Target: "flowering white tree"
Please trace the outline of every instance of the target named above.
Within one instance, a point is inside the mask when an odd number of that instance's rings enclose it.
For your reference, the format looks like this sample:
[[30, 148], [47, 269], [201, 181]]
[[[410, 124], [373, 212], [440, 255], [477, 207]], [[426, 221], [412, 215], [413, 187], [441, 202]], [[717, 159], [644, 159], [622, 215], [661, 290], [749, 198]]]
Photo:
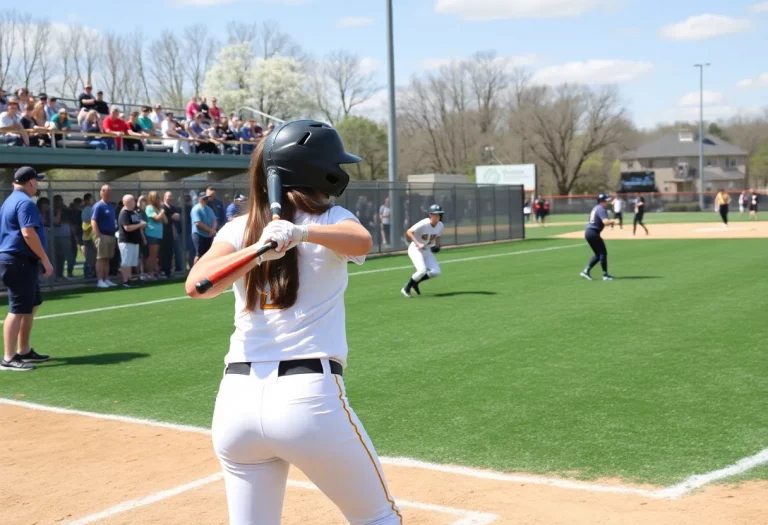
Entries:
[[206, 72], [204, 84], [206, 93], [215, 94], [221, 107], [228, 111], [235, 110], [247, 105], [253, 100], [254, 96], [252, 78], [256, 60], [250, 44], [242, 43], [228, 46], [221, 49], [212, 67]]

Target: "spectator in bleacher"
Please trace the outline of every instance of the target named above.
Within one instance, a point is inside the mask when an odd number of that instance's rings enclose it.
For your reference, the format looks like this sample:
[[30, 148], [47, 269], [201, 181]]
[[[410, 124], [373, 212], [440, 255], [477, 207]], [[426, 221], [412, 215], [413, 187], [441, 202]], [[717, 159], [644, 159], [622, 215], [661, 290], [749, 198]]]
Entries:
[[121, 259], [121, 264], [120, 271], [122, 278], [123, 287], [129, 288], [133, 286], [130, 283], [134, 268], [139, 269], [139, 252], [142, 239], [142, 231], [147, 225], [136, 211], [135, 198], [131, 195], [125, 195], [122, 200], [123, 207], [119, 214], [118, 219], [119, 232], [118, 233], [118, 243]]
[[208, 186], [205, 192], [208, 197], [207, 205], [213, 210], [217, 223], [217, 231], [223, 227], [226, 222], [226, 208], [220, 200], [216, 198], [216, 190], [213, 186]]
[[122, 151], [122, 136], [126, 134], [128, 130], [128, 125], [120, 116], [120, 110], [113, 107], [108, 117], [103, 120], [102, 127], [105, 133], [111, 133], [119, 136], [115, 139], [117, 150]]
[[159, 195], [157, 191], [150, 191], [147, 197], [148, 204], [145, 209], [147, 220], [147, 225], [145, 232], [149, 249], [147, 260], [146, 272], [150, 280], [156, 280], [159, 276], [159, 258], [160, 246], [162, 241], [164, 228], [167, 227], [168, 219], [162, 206]]
[[93, 231], [91, 223], [93, 204], [93, 197], [91, 193], [86, 193], [83, 198], [83, 207], [81, 213], [81, 221], [82, 239], [81, 250], [85, 259], [84, 266], [84, 274], [85, 278], [94, 278], [96, 275], [95, 265], [96, 259], [96, 250], [94, 242]]
[[274, 123], [272, 123], [270, 122], [267, 127], [267, 128], [264, 133], [264, 137], [265, 137], [271, 133], [274, 129], [275, 127]]
[[17, 91], [17, 98], [19, 106], [19, 112], [23, 111], [25, 107], [29, 104], [29, 91], [25, 88], [19, 88]]
[[[225, 142], [232, 142], [238, 140], [229, 123], [226, 117], [224, 117], [217, 123], [216, 130], [217, 134], [220, 139]], [[239, 146], [232, 144], [222, 144], [225, 153], [239, 153]]]
[[198, 99], [197, 96], [192, 96], [190, 101], [186, 107], [186, 119], [190, 121], [194, 120], [195, 116], [199, 111]]
[[162, 136], [162, 125], [165, 119], [164, 114], [163, 116], [161, 105], [159, 104], [155, 104], [154, 109], [150, 116], [151, 119], [155, 126], [156, 134]]
[[162, 208], [165, 216], [168, 222], [164, 225], [163, 234], [160, 250], [160, 256], [162, 273], [167, 277], [171, 277], [173, 273], [173, 260], [175, 255], [176, 261], [176, 272], [182, 272], [181, 259], [181, 254], [180, 231], [179, 227], [181, 218], [180, 211], [173, 203], [173, 196], [172, 192], [168, 191], [163, 194]]
[[46, 121], [49, 123], [58, 112], [60, 108], [59, 108], [56, 97], [49, 97], [45, 106]]
[[241, 214], [243, 204], [246, 200], [245, 196], [241, 194], [236, 194], [234, 199], [232, 203], [227, 206], [226, 213], [226, 218], [227, 222], [231, 221], [235, 218]]
[[5, 89], [0, 88], [0, 112], [4, 112], [6, 110], [7, 102], [7, 93]]
[[148, 133], [144, 131], [138, 122], [139, 116], [139, 112], [133, 110], [130, 115], [127, 125], [127, 135], [136, 138], [126, 138], [124, 148], [127, 151], [144, 151], [145, 147], [143, 141], [150, 136]]
[[88, 110], [95, 109], [96, 99], [93, 95], [92, 87], [89, 83], [84, 86], [84, 92], [78, 95], [79, 109], [84, 109]]
[[173, 140], [164, 140], [163, 143], [165, 146], [173, 148], [173, 153], [177, 153], [180, 151], [185, 154], [190, 154], [190, 144], [188, 141], [178, 140], [183, 137], [177, 128], [177, 124], [173, 118], [173, 113], [168, 112], [165, 119], [162, 124], [162, 133], [164, 138]]
[[209, 132], [204, 126], [202, 118], [202, 113], [197, 113], [193, 121], [189, 123], [187, 130], [189, 133], [191, 138], [197, 139], [196, 146], [198, 151], [202, 153], [213, 154], [219, 153], [217, 144], [210, 142], [212, 139]]
[[98, 91], [95, 99], [94, 108], [100, 116], [102, 120], [108, 116], [110, 112], [108, 104], [103, 99], [103, 91]]
[[211, 120], [211, 116], [209, 111], [209, 107], [207, 103], [207, 97], [203, 96], [198, 107], [198, 112], [203, 115], [203, 120], [207, 122]]
[[14, 100], [8, 102], [5, 112], [0, 113], [0, 128], [5, 128], [11, 131], [0, 132], [0, 135], [3, 135], [7, 138], [10, 145], [21, 146], [29, 146], [29, 135], [24, 129], [21, 123], [21, 114], [19, 110], [19, 103]]
[[[98, 113], [94, 110], [89, 110], [86, 118], [81, 125], [81, 131], [85, 133], [102, 133], [101, 125]], [[102, 150], [114, 149], [115, 142], [114, 139], [107, 137], [94, 137], [87, 137], [87, 141], [88, 145], [97, 149]]]
[[97, 251], [96, 260], [97, 288], [109, 288], [117, 285], [109, 280], [109, 265], [115, 254], [116, 242], [115, 233], [117, 229], [117, 224], [114, 207], [111, 203], [111, 189], [109, 185], [103, 185], [100, 191], [101, 200], [93, 206], [91, 222], [94, 236], [94, 243]]
[[[58, 112], [52, 119], [49, 123], [49, 127], [52, 129], [62, 131], [71, 131], [72, 127], [69, 119], [67, 111], [65, 108], [61, 108]], [[64, 136], [62, 134], [54, 134], [53, 137], [54, 142], [57, 146]]]
[[209, 111], [210, 116], [214, 121], [219, 120], [222, 118], [220, 109], [217, 105], [217, 101], [216, 97], [212, 97], [211, 104]]
[[140, 115], [138, 118], [138, 123], [142, 130], [150, 135], [155, 135], [155, 125], [150, 115], [150, 110], [149, 106], [142, 106]]
[[64, 272], [65, 264], [67, 268], [67, 275], [70, 279], [73, 273], [75, 258], [71, 250], [73, 235], [69, 213], [69, 209], [65, 207], [62, 196], [60, 195], [55, 195], [53, 201], [54, 214], [53, 223], [53, 232], [55, 256], [55, 278], [61, 280], [65, 280]]
[[215, 213], [208, 205], [209, 198], [206, 192], [201, 192], [198, 196], [198, 204], [193, 207], [191, 211], [192, 233], [193, 242], [195, 249], [195, 257], [193, 263], [194, 265], [210, 248], [217, 231], [217, 222]]

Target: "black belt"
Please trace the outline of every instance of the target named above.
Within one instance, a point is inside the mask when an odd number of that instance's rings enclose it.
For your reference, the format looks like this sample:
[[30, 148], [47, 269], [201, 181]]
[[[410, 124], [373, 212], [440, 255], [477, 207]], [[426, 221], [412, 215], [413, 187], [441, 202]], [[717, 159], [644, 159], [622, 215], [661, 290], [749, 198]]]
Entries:
[[[280, 361], [278, 369], [278, 377], [299, 374], [323, 374], [322, 360], [318, 359], [298, 359], [300, 360]], [[250, 375], [251, 363], [247, 362], [231, 363], [226, 368], [225, 374]], [[343, 369], [342, 365], [335, 361], [329, 359], [330, 369], [331, 373], [339, 376], [343, 376]]]

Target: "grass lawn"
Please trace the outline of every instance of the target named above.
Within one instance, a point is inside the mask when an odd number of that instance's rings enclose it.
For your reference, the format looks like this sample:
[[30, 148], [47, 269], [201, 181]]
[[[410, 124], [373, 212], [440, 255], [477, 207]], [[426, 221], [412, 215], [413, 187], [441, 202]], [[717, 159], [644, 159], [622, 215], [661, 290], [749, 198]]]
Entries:
[[[543, 228], [526, 233], [540, 236], [525, 241], [447, 250], [440, 254], [444, 276], [424, 284], [422, 296], [407, 301], [398, 292], [412, 271], [405, 256], [381, 258], [352, 269], [346, 300], [350, 361], [345, 377], [351, 401], [382, 454], [506, 470], [593, 478], [607, 476], [664, 484], [731, 464], [768, 446], [766, 349], [765, 299], [768, 295], [768, 282], [764, 279], [768, 245], [764, 240], [613, 241], [608, 244], [613, 282], [584, 282], [577, 275], [592, 253], [583, 241], [546, 239]], [[132, 307], [37, 320], [33, 337], [34, 348], [55, 357], [29, 374], [0, 374], [0, 396], [72, 408], [208, 426], [232, 327], [233, 299], [229, 293], [209, 301], [177, 300], [140, 306], [136, 303], [184, 296], [179, 282], [148, 286], [139, 290], [89, 291], [48, 294], [40, 316], [128, 304]], [[768, 479], [767, 467], [748, 472], [743, 479]], [[372, 268], [391, 271], [353, 275]]]

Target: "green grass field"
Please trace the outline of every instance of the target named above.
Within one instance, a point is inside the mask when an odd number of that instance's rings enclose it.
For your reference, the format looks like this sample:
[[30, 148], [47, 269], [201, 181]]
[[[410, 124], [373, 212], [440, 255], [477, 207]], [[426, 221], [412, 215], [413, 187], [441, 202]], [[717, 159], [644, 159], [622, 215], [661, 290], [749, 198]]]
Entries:
[[[406, 257], [379, 258], [352, 269], [346, 301], [350, 362], [345, 377], [351, 402], [369, 431], [380, 454], [512, 471], [594, 478], [606, 476], [665, 485], [728, 465], [768, 447], [766, 354], [768, 331], [765, 321], [768, 280], [764, 279], [768, 250], [766, 240], [610, 241], [608, 245], [614, 282], [586, 282], [577, 276], [592, 253], [583, 241], [546, 238], [567, 228], [528, 229], [526, 241], [442, 251], [443, 277], [424, 284], [422, 296], [407, 301], [398, 292], [412, 271]], [[51, 405], [208, 427], [232, 328], [233, 300], [229, 293], [209, 301], [178, 300], [142, 305], [138, 303], [184, 296], [181, 282], [130, 290], [69, 292], [47, 295], [40, 316], [128, 305], [124, 308], [37, 320], [33, 337], [34, 348], [55, 358], [29, 374], [0, 374], [0, 396]], [[768, 479], [765, 465], [737, 479]], [[354, 275], [371, 269], [392, 270]]]

